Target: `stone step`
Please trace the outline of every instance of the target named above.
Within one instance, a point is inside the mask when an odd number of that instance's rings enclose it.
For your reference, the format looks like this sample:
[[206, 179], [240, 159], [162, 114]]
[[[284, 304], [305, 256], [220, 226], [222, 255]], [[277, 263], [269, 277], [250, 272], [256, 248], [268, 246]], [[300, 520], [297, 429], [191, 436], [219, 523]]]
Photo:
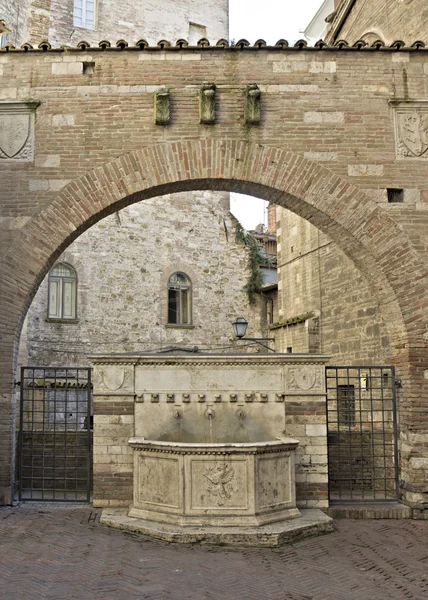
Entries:
[[341, 502], [332, 504], [325, 512], [334, 519], [409, 519], [413, 517], [411, 507], [405, 505], [397, 502], [381, 502], [377, 503], [363, 502]]

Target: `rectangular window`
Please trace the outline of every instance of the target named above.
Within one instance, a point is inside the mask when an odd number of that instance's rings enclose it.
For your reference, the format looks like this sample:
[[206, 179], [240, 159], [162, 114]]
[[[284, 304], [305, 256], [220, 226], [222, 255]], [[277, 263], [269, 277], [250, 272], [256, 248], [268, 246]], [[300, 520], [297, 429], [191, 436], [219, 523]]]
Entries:
[[51, 318], [61, 318], [61, 281], [58, 279], [50, 278], [49, 283], [49, 307], [48, 316]]
[[182, 289], [181, 292], [181, 324], [189, 324], [189, 301], [188, 290], [186, 289]]
[[175, 324], [179, 323], [179, 291], [175, 289], [170, 288], [168, 296], [168, 323]]
[[95, 29], [95, 18], [96, 0], [74, 0], [74, 4], [73, 21], [74, 26], [80, 27], [88, 29]]
[[9, 33], [0, 33], [0, 48], [7, 44], [9, 41]]
[[337, 385], [337, 413], [339, 425], [344, 425], [351, 426], [355, 425], [355, 390], [354, 385]]
[[63, 287], [63, 311], [62, 318], [75, 318], [76, 311], [75, 310], [75, 301], [76, 297], [75, 288], [75, 281], [71, 280], [71, 281], [64, 280]]

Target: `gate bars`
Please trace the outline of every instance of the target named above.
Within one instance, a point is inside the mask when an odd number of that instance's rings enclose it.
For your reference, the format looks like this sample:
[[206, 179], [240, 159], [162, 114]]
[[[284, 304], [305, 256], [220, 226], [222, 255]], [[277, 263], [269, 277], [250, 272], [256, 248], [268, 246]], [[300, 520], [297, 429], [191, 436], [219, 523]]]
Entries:
[[90, 502], [91, 489], [92, 447], [91, 414], [91, 369], [76, 367], [21, 367], [20, 424], [18, 453], [19, 459], [19, 500]]
[[352, 367], [330, 366], [326, 368], [329, 493], [329, 501], [378, 501], [397, 500], [399, 491], [395, 372], [393, 367], [385, 366]]

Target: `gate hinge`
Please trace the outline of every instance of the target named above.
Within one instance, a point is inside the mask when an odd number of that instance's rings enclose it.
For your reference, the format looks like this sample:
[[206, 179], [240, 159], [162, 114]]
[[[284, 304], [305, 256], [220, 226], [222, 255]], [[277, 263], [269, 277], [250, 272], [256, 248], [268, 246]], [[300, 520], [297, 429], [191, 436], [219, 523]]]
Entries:
[[21, 387], [21, 381], [14, 380], [14, 385], [15, 389], [17, 387]]

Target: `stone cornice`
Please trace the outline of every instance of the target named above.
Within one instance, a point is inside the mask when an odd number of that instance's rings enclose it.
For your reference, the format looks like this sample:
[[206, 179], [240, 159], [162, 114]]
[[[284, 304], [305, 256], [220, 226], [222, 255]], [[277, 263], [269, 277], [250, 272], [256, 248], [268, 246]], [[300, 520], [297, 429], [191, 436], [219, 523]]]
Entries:
[[141, 451], [157, 453], [204, 455], [239, 455], [275, 453], [284, 452], [295, 450], [299, 443], [299, 440], [289, 438], [281, 440], [275, 440], [263, 442], [245, 443], [191, 443], [171, 442], [147, 440], [143, 438], [130, 438], [127, 443], [137, 451]]
[[306, 364], [319, 364], [324, 365], [329, 361], [330, 356], [322, 354], [317, 355], [313, 354], [235, 354], [205, 355], [201, 354], [189, 356], [187, 355], [171, 356], [147, 354], [123, 355], [118, 354], [112, 355], [92, 355], [87, 358], [95, 365], [112, 365], [157, 366], [173, 366], [177, 365], [196, 366], [217, 366], [238, 365], [242, 366], [271, 365], [276, 366], [283, 365]]

